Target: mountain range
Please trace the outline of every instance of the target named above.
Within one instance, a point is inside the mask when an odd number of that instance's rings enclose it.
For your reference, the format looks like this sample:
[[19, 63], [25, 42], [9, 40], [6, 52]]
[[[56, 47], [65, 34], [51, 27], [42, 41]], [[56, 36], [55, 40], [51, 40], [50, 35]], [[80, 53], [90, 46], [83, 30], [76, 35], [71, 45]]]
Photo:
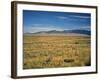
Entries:
[[91, 35], [91, 31], [85, 30], [64, 30], [62, 31], [52, 30], [50, 31], [42, 31], [34, 33], [30, 33], [33, 34], [62, 34], [73, 33], [78, 34]]

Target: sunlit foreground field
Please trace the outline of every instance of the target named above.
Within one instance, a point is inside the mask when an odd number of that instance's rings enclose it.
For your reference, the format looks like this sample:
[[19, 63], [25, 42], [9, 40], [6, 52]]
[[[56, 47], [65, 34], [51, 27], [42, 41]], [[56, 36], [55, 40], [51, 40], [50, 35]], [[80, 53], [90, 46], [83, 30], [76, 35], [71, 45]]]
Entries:
[[23, 69], [27, 69], [40, 68], [47, 68], [64, 67], [71, 67], [86, 66], [90, 66], [91, 64], [91, 59], [90, 61], [91, 53], [90, 46], [91, 42], [90, 41], [90, 37], [88, 36], [31, 36], [33, 35], [29, 36], [25, 36], [24, 34], [23, 50], [24, 52], [23, 65]]

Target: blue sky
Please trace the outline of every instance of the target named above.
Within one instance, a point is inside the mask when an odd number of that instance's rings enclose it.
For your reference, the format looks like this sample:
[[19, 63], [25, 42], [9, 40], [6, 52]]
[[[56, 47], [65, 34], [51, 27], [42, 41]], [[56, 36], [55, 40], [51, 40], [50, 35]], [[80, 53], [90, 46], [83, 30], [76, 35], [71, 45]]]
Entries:
[[87, 13], [81, 13], [65, 12], [59, 12], [43, 11], [39, 11], [27, 10], [23, 10], [23, 21], [24, 33], [29, 33], [27, 32], [32, 33], [33, 33], [41, 31], [45, 31], [56, 30], [63, 31], [61, 30], [66, 30], [79, 29], [86, 30], [90, 30], [91, 22], [90, 24], [91, 20], [91, 14]]

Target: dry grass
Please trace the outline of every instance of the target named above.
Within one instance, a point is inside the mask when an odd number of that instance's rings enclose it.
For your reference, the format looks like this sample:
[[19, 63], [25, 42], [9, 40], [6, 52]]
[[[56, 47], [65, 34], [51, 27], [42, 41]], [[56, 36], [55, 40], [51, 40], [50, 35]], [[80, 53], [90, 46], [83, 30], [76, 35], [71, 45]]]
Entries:
[[91, 54], [89, 53], [91, 53], [90, 46], [90, 37], [80, 36], [25, 36], [24, 34], [24, 44], [23, 42], [24, 48], [24, 56], [23, 67], [24, 69], [39, 68], [44, 68], [61, 67], [66, 67], [83, 66], [90, 66], [90, 58]]

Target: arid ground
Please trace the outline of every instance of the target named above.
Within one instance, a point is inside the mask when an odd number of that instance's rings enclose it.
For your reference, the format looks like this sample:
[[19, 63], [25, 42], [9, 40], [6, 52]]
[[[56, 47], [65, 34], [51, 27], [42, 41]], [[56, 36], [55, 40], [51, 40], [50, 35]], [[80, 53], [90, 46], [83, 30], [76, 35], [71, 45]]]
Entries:
[[91, 59], [90, 55], [91, 57], [90, 46], [91, 42], [90, 41], [90, 37], [88, 36], [59, 36], [49, 35], [51, 36], [38, 36], [40, 35], [34, 36], [34, 35], [32, 36], [24, 35], [23, 40], [24, 38], [23, 45], [23, 50], [24, 54], [23, 63], [23, 69], [27, 69], [40, 68], [47, 68], [64, 67], [69, 67], [86, 66], [90, 66], [91, 64], [91, 60], [89, 59]]

